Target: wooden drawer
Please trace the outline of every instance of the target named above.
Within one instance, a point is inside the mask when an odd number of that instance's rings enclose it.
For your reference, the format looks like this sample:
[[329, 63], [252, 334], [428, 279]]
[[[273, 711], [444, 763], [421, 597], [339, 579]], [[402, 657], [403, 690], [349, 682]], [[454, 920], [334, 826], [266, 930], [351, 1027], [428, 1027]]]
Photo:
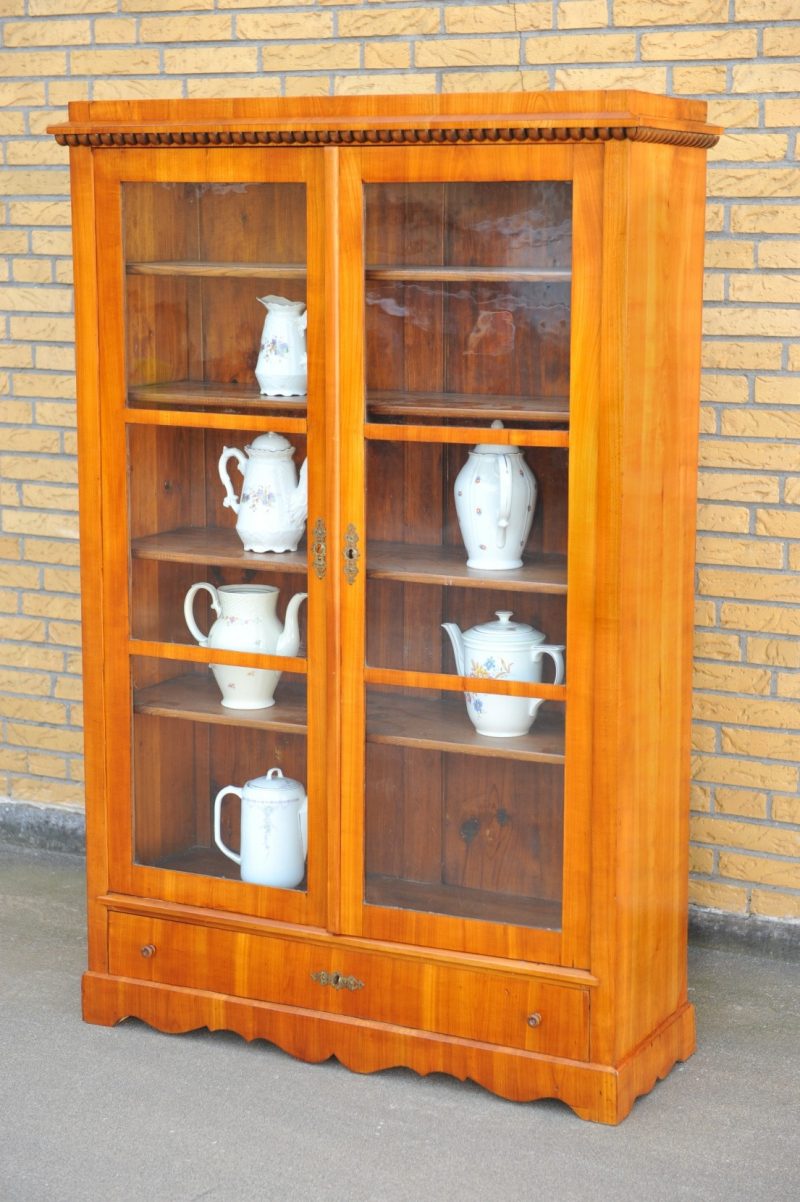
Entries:
[[331, 943], [304, 942], [112, 912], [109, 917], [109, 970], [111, 974], [354, 1017], [579, 1060], [588, 1059], [588, 989], [471, 967], [462, 968], [377, 952], [354, 951]]

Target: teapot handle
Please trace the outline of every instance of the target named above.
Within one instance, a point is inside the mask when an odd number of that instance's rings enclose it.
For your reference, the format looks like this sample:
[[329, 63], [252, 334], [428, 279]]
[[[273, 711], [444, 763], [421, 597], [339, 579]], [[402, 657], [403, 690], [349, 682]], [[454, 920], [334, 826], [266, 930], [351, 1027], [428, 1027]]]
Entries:
[[233, 786], [227, 786], [217, 794], [214, 804], [214, 839], [217, 846], [225, 855], [237, 864], [241, 865], [241, 856], [229, 849], [222, 839], [221, 830], [221, 806], [223, 798], [229, 794], [235, 795], [242, 799], [242, 790]]
[[551, 645], [540, 643], [533, 647], [531, 651], [531, 655], [534, 662], [546, 654], [553, 660], [555, 667], [555, 677], [553, 683], [557, 685], [563, 683], [564, 677], [564, 669], [563, 652], [565, 649], [564, 645]]
[[206, 582], [201, 582], [192, 586], [187, 593], [184, 602], [184, 617], [190, 632], [200, 646], [207, 646], [208, 636], [203, 634], [195, 622], [193, 610], [194, 598], [199, 590], [207, 590], [211, 596], [211, 606], [218, 617], [221, 612], [218, 590], [212, 585]]
[[[543, 655], [548, 655], [553, 659], [555, 666], [555, 675], [554, 684], [561, 684], [564, 679], [564, 666], [563, 657], [564, 645], [555, 645], [539, 644], [532, 649], [531, 655], [534, 662]], [[530, 699], [528, 713], [531, 718], [535, 715], [545, 699], [537, 698]]]
[[218, 470], [221, 481], [225, 487], [226, 495], [223, 501], [223, 506], [231, 508], [238, 514], [240, 507], [240, 501], [234, 492], [227, 469], [227, 463], [230, 458], [236, 458], [241, 475], [244, 475], [247, 459], [244, 453], [238, 448], [223, 447], [218, 464]]
[[298, 813], [298, 819], [304, 862], [307, 858], [308, 852], [308, 798], [306, 796], [300, 806]]
[[499, 484], [499, 512], [497, 525], [498, 529], [496, 542], [497, 548], [504, 548], [506, 540], [506, 534], [511, 515], [512, 495], [513, 467], [510, 455], [501, 455], [498, 460]]

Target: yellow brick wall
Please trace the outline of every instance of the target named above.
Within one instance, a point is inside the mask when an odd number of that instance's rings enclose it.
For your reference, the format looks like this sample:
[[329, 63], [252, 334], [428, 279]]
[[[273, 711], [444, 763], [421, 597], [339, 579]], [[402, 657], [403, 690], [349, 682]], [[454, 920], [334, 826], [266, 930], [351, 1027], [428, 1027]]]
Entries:
[[711, 119], [729, 128], [710, 161], [701, 465], [699, 482], [692, 897], [697, 904], [734, 912], [800, 919], [800, 168], [800, 0], [533, 0], [527, 3], [416, 3], [411, 0], [0, 0], [0, 558], [0, 795], [21, 801], [81, 805], [81, 729], [73, 361], [68, 184], [65, 154], [43, 131], [70, 99], [92, 98], [379, 93], [631, 86], [708, 99]]

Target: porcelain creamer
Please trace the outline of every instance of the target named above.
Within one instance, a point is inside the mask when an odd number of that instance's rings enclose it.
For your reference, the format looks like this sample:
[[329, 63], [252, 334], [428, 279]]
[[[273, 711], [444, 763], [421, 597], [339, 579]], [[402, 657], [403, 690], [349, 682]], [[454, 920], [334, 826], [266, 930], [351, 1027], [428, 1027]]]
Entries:
[[[188, 590], [184, 603], [184, 615], [189, 630], [200, 646], [270, 655], [295, 656], [299, 647], [298, 610], [307, 593], [297, 593], [289, 600], [283, 627], [277, 617], [276, 611], [279, 589], [270, 585], [224, 585], [218, 588], [207, 582], [198, 582]], [[212, 664], [210, 668], [222, 694], [222, 705], [231, 709], [261, 709], [273, 706], [275, 689], [282, 673], [275, 670]], [[211, 595], [211, 607], [217, 617], [206, 636], [196, 624], [193, 609], [195, 597], [200, 590], [205, 590]]]
[[[542, 682], [542, 656], [548, 655], [555, 664], [555, 684], [561, 684], [564, 678], [563, 645], [545, 644], [545, 635], [525, 623], [513, 622], [511, 611], [496, 611], [497, 621], [480, 624], [463, 633], [456, 624], [448, 623], [442, 624], [452, 643], [458, 675], [485, 679]], [[543, 700], [538, 698], [511, 697], [498, 694], [467, 692], [465, 698], [468, 715], [478, 733], [499, 738], [514, 737], [526, 734], [530, 729]]]
[[292, 396], [305, 395], [307, 391], [307, 354], [306, 341], [307, 313], [304, 301], [294, 301], [278, 296], [270, 295], [257, 299], [267, 308], [255, 373], [262, 394], [269, 396]]
[[[242, 451], [237, 448], [224, 447], [218, 463], [219, 476], [227, 492], [222, 504], [237, 514], [236, 530], [246, 550], [257, 552], [283, 552], [296, 550], [305, 529], [307, 513], [307, 459], [303, 463], [298, 477], [292, 458], [295, 448], [282, 436], [272, 431], [257, 437]], [[230, 458], [235, 458], [243, 480], [240, 497], [236, 497], [228, 472], [227, 464]]]
[[[228, 857], [240, 866], [242, 881], [281, 888], [294, 888], [303, 881], [308, 847], [307, 797], [301, 782], [284, 777], [280, 769], [272, 768], [264, 776], [248, 781], [241, 789], [230, 784], [218, 792], [214, 804], [214, 837], [216, 845]], [[222, 802], [228, 794], [241, 799], [240, 853], [236, 853], [225, 844], [221, 831]]]
[[[535, 479], [519, 448], [497, 444], [478, 444], [469, 453], [468, 459], [457, 476], [454, 487], [456, 510], [462, 537], [468, 554], [467, 567], [489, 571], [501, 571], [521, 567], [523, 551], [532, 525], [537, 493]], [[491, 428], [502, 428], [502, 422], [494, 421]]]

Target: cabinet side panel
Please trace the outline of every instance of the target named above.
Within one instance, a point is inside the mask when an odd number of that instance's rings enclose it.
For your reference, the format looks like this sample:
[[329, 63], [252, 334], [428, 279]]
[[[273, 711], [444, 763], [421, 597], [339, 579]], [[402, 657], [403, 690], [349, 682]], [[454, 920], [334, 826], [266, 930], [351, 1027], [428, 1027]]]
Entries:
[[76, 321], [81, 570], [86, 793], [88, 920], [88, 949], [90, 969], [106, 971], [105, 910], [95, 905], [93, 899], [107, 890], [105, 739], [105, 712], [103, 678], [102, 561], [102, 524], [100, 478], [100, 414], [98, 341], [97, 337], [98, 303], [95, 226], [95, 198], [92, 152], [85, 148], [73, 148], [70, 153]]
[[616, 662], [604, 657], [597, 670], [612, 673], [613, 686], [605, 694], [615, 709], [615, 720], [605, 722], [604, 753], [614, 764], [606, 779], [616, 782], [615, 795], [605, 797], [615, 849], [608, 914], [615, 896], [614, 979], [615, 1064], [685, 1004], [692, 612], [702, 288], [705, 157], [697, 150], [642, 144], [608, 150], [627, 157], [625, 190], [628, 202], [619, 311], [623, 335], [618, 389], [618, 544], [615, 554], [619, 596], [612, 602]]

